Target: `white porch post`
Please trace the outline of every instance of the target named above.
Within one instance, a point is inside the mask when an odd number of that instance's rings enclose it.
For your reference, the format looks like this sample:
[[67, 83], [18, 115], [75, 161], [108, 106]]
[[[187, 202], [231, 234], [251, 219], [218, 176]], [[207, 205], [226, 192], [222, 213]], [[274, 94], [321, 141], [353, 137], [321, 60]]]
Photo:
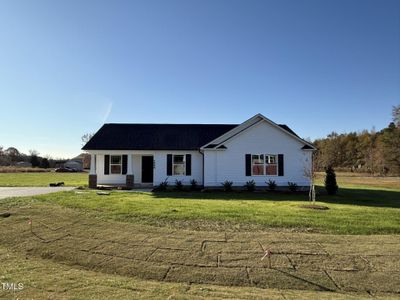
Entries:
[[128, 154], [127, 159], [127, 175], [133, 175], [132, 159], [132, 154]]
[[95, 154], [91, 154], [90, 165], [90, 173], [88, 174], [95, 175], [96, 173], [96, 156]]

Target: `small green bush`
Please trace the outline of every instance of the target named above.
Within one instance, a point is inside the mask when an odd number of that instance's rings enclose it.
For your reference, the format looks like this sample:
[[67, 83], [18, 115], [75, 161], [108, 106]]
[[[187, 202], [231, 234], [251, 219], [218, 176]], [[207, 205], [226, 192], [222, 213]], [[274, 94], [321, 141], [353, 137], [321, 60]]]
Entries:
[[162, 182], [158, 185], [158, 186], [153, 189], [153, 191], [157, 192], [162, 191], [166, 191], [168, 186], [168, 178], [167, 178]]
[[331, 166], [327, 168], [325, 172], [326, 172], [325, 183], [325, 188], [327, 191], [329, 195], [334, 195], [337, 193], [338, 189], [338, 187], [336, 179], [336, 175], [334, 170]]
[[232, 189], [233, 182], [231, 181], [226, 180], [226, 181], [222, 183], [223, 188], [225, 192], [229, 192], [233, 190]]
[[298, 185], [296, 183], [292, 182], [288, 182], [288, 187], [291, 192], [296, 192], [298, 188]]
[[274, 191], [276, 189], [277, 185], [275, 181], [270, 179], [270, 181], [269, 179], [267, 183], [266, 181], [268, 188], [269, 191]]
[[175, 183], [175, 190], [180, 191], [184, 190], [183, 189], [183, 185], [181, 180], [176, 180]]
[[193, 178], [190, 182], [190, 189], [193, 191], [198, 189], [198, 185], [196, 180], [194, 179]]
[[247, 181], [245, 185], [245, 188], [248, 189], [246, 190], [251, 192], [255, 190], [256, 184], [254, 180], [249, 180], [251, 181]]

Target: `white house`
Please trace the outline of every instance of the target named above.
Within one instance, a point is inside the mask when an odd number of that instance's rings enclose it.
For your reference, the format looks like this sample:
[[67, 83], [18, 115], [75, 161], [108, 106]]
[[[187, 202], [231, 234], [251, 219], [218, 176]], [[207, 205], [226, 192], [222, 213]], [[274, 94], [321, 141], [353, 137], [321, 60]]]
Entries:
[[99, 184], [125, 185], [130, 188], [144, 186], [156, 186], [166, 179], [171, 186], [177, 179], [188, 185], [193, 178], [198, 184], [207, 187], [221, 187], [221, 183], [227, 180], [232, 181], [234, 186], [243, 186], [247, 181], [254, 180], [257, 186], [266, 186], [269, 179], [274, 180], [278, 186], [287, 186], [289, 182], [294, 182], [300, 187], [309, 187], [309, 178], [304, 174], [312, 167], [312, 152], [316, 149], [313, 145], [300, 138], [286, 125], [276, 124], [262, 115], [258, 114], [241, 124], [104, 124], [82, 149], [91, 154], [91, 163], [89, 179], [89, 187], [95, 187]]

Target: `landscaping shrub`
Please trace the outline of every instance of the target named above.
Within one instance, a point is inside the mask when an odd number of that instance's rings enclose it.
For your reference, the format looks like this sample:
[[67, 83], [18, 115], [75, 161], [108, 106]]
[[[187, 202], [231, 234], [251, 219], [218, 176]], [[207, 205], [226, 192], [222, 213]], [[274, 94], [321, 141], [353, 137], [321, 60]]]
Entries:
[[245, 188], [248, 189], [246, 190], [251, 192], [254, 191], [255, 189], [256, 184], [254, 180], [250, 180], [252, 181], [247, 181], [245, 185]]
[[266, 182], [268, 186], [268, 190], [270, 191], [274, 191], [276, 189], [277, 185], [275, 181], [273, 180], [268, 180], [268, 182]]
[[291, 192], [296, 192], [298, 188], [298, 185], [296, 183], [292, 182], [288, 182], [288, 187]]
[[153, 191], [157, 192], [160, 191], [166, 191], [168, 186], [168, 182], [167, 179], [169, 178], [167, 178], [162, 182], [158, 185], [158, 186], [153, 189]]
[[232, 190], [232, 188], [233, 182], [231, 181], [226, 180], [226, 181], [222, 183], [223, 188], [225, 192], [233, 191]]
[[175, 190], [180, 191], [184, 190], [183, 189], [183, 185], [181, 180], [176, 180], [175, 183]]
[[190, 189], [193, 191], [198, 189], [198, 185], [196, 180], [194, 179], [193, 178], [190, 182]]
[[327, 191], [329, 195], [334, 195], [337, 193], [338, 189], [338, 187], [336, 179], [336, 175], [334, 170], [331, 166], [326, 169], [325, 186], [325, 188]]

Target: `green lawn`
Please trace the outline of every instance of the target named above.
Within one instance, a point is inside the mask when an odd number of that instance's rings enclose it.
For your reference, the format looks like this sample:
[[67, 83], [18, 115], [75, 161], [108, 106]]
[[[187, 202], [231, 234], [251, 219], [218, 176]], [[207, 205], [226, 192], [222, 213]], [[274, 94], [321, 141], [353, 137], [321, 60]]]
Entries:
[[37, 200], [86, 211], [93, 212], [98, 218], [108, 218], [121, 221], [163, 226], [172, 225], [191, 229], [196, 228], [211, 229], [217, 226], [248, 229], [273, 227], [284, 228], [290, 228], [344, 234], [381, 234], [400, 233], [400, 190], [346, 189], [342, 188], [338, 196], [318, 195], [318, 204], [326, 205], [330, 209], [322, 211], [302, 208], [301, 205], [309, 203], [306, 195], [271, 193], [230, 193], [216, 192], [212, 193], [188, 192], [136, 193], [114, 191], [109, 195], [97, 195], [95, 191], [73, 192], [67, 192], [33, 197]]
[[42, 173], [0, 173], [0, 187], [20, 187], [24, 186], [28, 187], [33, 186], [47, 186], [51, 183], [56, 182], [64, 182], [66, 186], [80, 186], [87, 185], [88, 179], [88, 173], [67, 173], [45, 172]]

